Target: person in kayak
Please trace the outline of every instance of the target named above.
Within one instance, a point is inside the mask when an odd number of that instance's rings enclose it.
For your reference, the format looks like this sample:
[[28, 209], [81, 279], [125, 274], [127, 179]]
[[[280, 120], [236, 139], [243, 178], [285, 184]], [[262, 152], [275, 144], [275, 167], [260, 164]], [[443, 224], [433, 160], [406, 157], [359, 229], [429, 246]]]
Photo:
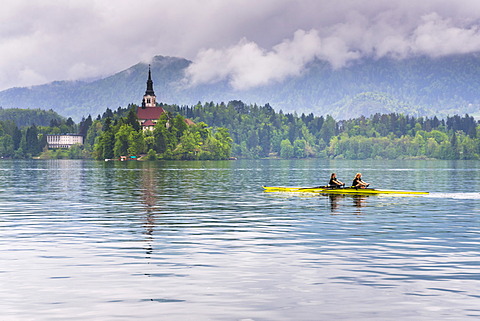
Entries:
[[352, 183], [352, 187], [355, 188], [366, 188], [370, 185], [362, 180], [362, 175], [361, 173], [357, 173]]
[[328, 186], [332, 188], [339, 188], [345, 186], [345, 183], [342, 182], [337, 179], [336, 173], [332, 173], [331, 176]]

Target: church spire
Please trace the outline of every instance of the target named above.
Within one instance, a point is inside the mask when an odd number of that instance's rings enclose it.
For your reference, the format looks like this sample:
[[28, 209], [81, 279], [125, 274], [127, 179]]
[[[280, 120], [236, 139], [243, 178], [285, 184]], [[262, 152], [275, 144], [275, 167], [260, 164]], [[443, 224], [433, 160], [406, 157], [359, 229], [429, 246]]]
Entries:
[[151, 107], [156, 107], [156, 97], [153, 88], [153, 82], [151, 76], [151, 71], [150, 66], [149, 64], [148, 78], [147, 83], [147, 87], [142, 103], [142, 108]]
[[153, 88], [153, 82], [151, 78], [151, 73], [150, 64], [149, 66], [149, 70], [148, 74], [147, 87], [145, 94], [145, 96], [155, 96], [155, 94]]

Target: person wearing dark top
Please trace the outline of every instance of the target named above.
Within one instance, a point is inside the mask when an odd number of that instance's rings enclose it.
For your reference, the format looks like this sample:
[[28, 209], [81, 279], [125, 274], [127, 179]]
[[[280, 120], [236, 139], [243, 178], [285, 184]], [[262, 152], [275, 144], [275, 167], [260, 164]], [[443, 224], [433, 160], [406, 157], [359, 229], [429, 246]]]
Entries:
[[352, 187], [357, 188], [365, 188], [369, 186], [369, 184], [363, 181], [361, 177], [362, 176], [361, 173], [357, 173], [352, 183]]
[[345, 183], [343, 183], [337, 179], [336, 173], [332, 173], [331, 176], [329, 183], [329, 187], [338, 188], [339, 188], [345, 185]]

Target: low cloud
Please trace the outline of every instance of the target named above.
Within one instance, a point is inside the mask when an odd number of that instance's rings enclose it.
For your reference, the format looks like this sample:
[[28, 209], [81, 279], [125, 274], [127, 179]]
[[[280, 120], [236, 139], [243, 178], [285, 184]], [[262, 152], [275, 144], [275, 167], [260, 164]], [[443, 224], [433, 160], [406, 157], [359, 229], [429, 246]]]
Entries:
[[461, 54], [480, 51], [480, 25], [476, 24], [468, 27], [456, 27], [451, 19], [443, 18], [434, 13], [422, 17], [423, 23], [414, 32], [411, 43], [411, 52], [419, 54], [423, 54], [436, 57], [454, 54]]
[[445, 18], [436, 13], [421, 15], [417, 24], [409, 25], [402, 25], [402, 21], [393, 19], [391, 15], [377, 15], [377, 19], [371, 20], [366, 16], [356, 13], [350, 15], [350, 21], [338, 23], [322, 31], [312, 29], [308, 31], [297, 30], [290, 39], [284, 40], [269, 50], [260, 47], [257, 43], [243, 39], [236, 45], [222, 49], [203, 49], [194, 59], [194, 63], [187, 69], [185, 78], [187, 83], [194, 86], [200, 84], [227, 80], [234, 89], [243, 90], [285, 80], [286, 77], [297, 76], [304, 71], [308, 63], [316, 59], [327, 61], [333, 69], [341, 68], [362, 58], [372, 58], [377, 59], [385, 57], [400, 59], [416, 56], [424, 56], [437, 57], [449, 55], [480, 52], [480, 25], [476, 23], [459, 23], [451, 18]]
[[[273, 47], [271, 51], [265, 50], [255, 43], [244, 39], [234, 46], [224, 49], [212, 49], [202, 50], [197, 56], [194, 63], [187, 69], [187, 77], [192, 85], [207, 83], [228, 79], [233, 87], [240, 90], [267, 84], [272, 81], [281, 81], [286, 77], [299, 75], [304, 69], [306, 64], [320, 54], [319, 50], [322, 46], [320, 38], [315, 30], [307, 32], [300, 30], [294, 33], [293, 39], [285, 41]], [[330, 47], [338, 45], [331, 43]]]
[[320, 59], [329, 62], [333, 68], [340, 68], [366, 57], [378, 58], [387, 56], [400, 59], [417, 55], [439, 56], [480, 51], [480, 2], [476, 0], [404, 0], [400, 1], [382, 0], [203, 0], [143, 0], [141, 6], [133, 0], [86, 0], [54, 1], [4, 0], [0, 12], [0, 53], [0, 90], [15, 86], [28, 86], [56, 80], [91, 78], [112, 74], [158, 55], [183, 57], [194, 61], [186, 75], [186, 81], [191, 85], [227, 80], [235, 89], [242, 90], [284, 80], [301, 74], [311, 60]]

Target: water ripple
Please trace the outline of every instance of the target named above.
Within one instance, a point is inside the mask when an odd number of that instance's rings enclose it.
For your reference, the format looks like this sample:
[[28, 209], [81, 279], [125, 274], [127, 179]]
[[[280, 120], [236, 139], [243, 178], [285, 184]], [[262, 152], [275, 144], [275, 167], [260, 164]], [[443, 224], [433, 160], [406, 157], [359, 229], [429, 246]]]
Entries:
[[[324, 319], [347, 320], [473, 320], [478, 318], [480, 217], [478, 186], [474, 184], [469, 192], [451, 192], [448, 183], [453, 178], [477, 182], [478, 164], [469, 162], [452, 164], [443, 162], [368, 162], [362, 172], [373, 182], [384, 182], [386, 188], [429, 190], [433, 193], [423, 197], [368, 197], [274, 194], [262, 193], [261, 185], [275, 183], [286, 185], [312, 185], [312, 178], [327, 177], [333, 169], [344, 176], [363, 163], [331, 161], [260, 161], [208, 162], [109, 163], [81, 161], [5, 161], [0, 163], [0, 176], [4, 185], [0, 193], [0, 282], [0, 303], [3, 318], [33, 320], [163, 319], [168, 320], [300, 320]], [[405, 186], [394, 186], [395, 182], [404, 182]]]

